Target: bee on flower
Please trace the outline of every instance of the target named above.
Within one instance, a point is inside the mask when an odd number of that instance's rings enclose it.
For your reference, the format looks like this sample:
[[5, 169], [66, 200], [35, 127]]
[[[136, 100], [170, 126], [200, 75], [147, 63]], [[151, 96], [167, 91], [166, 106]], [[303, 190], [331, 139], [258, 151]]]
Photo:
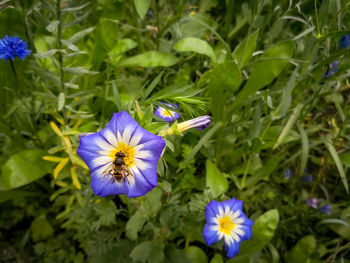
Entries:
[[157, 186], [157, 164], [165, 145], [165, 141], [160, 137], [149, 132], [140, 126], [127, 112], [124, 111], [119, 113], [115, 113], [106, 127], [100, 131], [92, 134], [89, 133], [80, 135], [80, 143], [77, 152], [90, 169], [91, 177], [91, 186], [94, 194], [102, 196], [125, 194], [129, 197], [136, 197], [144, 195]]
[[203, 237], [207, 244], [210, 245], [223, 239], [225, 244], [225, 249], [227, 253], [227, 257], [231, 258], [239, 252], [239, 248], [242, 241], [251, 239], [252, 233], [252, 226], [254, 222], [247, 218], [242, 210], [243, 206], [243, 201], [234, 198], [222, 202], [212, 201], [207, 204], [205, 211], [206, 223], [203, 230]]

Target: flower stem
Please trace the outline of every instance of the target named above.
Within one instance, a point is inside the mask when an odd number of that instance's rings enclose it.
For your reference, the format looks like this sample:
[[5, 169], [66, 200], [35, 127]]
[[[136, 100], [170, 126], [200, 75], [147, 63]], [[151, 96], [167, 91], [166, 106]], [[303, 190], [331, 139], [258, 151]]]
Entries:
[[[56, 4], [56, 8], [57, 20], [61, 21], [60, 22], [58, 25], [57, 34], [57, 45], [59, 50], [62, 50], [62, 45], [61, 41], [62, 37], [62, 27], [61, 8], [61, 0], [57, 0]], [[66, 98], [67, 92], [66, 88], [64, 84], [64, 80], [63, 61], [63, 56], [61, 52], [58, 52], [58, 57], [60, 76], [60, 85], [61, 91], [64, 95], [65, 99]], [[62, 110], [63, 112], [64, 126], [65, 126], [67, 121], [65, 108], [64, 106]]]

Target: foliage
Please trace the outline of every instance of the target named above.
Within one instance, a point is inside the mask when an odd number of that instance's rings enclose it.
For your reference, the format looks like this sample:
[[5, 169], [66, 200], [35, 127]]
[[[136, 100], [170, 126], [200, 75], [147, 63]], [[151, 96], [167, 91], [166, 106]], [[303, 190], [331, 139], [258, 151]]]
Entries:
[[[256, 1], [181, 0], [167, 1], [161, 0], [133, 1], [111, 0], [6, 0], [0, 2], [0, 37], [16, 35], [25, 40], [32, 53], [23, 60], [0, 61], [0, 152], [1, 173], [0, 178], [0, 262], [299, 262], [349, 262], [350, 240], [348, 184], [350, 162], [349, 113], [349, 48], [340, 48], [339, 39], [350, 32], [350, 1], [272, 0]], [[202, 131], [194, 129], [166, 136], [167, 148], [158, 165], [158, 187], [143, 197], [131, 198], [119, 196], [101, 198], [92, 194], [88, 168], [76, 153], [79, 142], [78, 134], [100, 130], [106, 125], [114, 112], [128, 111], [142, 127], [156, 134], [170, 127], [152, 114], [160, 102], [177, 103], [181, 114], [180, 122], [202, 115], [211, 114], [212, 124]], [[211, 200], [226, 200], [233, 197], [244, 201], [244, 211], [254, 223], [252, 240], [242, 242], [240, 253], [233, 259], [226, 259], [222, 243], [206, 246], [202, 235], [205, 205]], [[330, 214], [324, 214], [307, 205], [307, 200], [315, 196], [322, 205], [331, 204]], [[339, 60], [338, 70], [324, 77], [330, 65]], [[283, 175], [288, 168], [291, 173], [290, 179]]]

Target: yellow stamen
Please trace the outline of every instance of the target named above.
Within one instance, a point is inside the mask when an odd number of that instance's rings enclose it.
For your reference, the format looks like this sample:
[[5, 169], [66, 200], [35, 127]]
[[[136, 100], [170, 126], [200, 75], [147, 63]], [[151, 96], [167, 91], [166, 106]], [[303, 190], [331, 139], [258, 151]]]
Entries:
[[227, 235], [231, 235], [231, 232], [235, 225], [231, 220], [229, 216], [225, 216], [219, 220], [219, 231], [222, 232]]
[[122, 142], [120, 142], [116, 148], [114, 150], [110, 151], [109, 156], [114, 159], [116, 153], [121, 151], [122, 152], [125, 154], [124, 161], [127, 166], [130, 167], [134, 165], [134, 159], [135, 151], [134, 147], [129, 146]]

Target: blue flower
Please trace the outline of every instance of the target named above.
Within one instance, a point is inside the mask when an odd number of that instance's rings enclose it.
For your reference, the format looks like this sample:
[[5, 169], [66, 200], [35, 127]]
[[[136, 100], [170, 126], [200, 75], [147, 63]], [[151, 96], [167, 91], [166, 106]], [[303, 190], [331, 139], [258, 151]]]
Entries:
[[302, 181], [309, 183], [311, 183], [313, 181], [313, 177], [310, 173], [309, 175], [303, 176], [302, 179], [301, 177]]
[[319, 208], [318, 207], [319, 212], [327, 214], [330, 214], [331, 209], [331, 205], [327, 204], [323, 206]]
[[[164, 107], [159, 106], [154, 113], [154, 114], [167, 122], [171, 122], [172, 121], [180, 118], [180, 114], [178, 112], [163, 108]], [[170, 108], [178, 108], [178, 105], [176, 104], [170, 104], [162, 102], [163, 105], [165, 105]]]
[[5, 61], [9, 59], [15, 60], [15, 57], [18, 57], [23, 60], [27, 56], [31, 53], [31, 50], [26, 49], [28, 48], [27, 42], [25, 42], [17, 36], [12, 36], [10, 37], [6, 35], [4, 38], [0, 39], [0, 58], [4, 59]]
[[142, 128], [127, 112], [124, 111], [119, 113], [115, 113], [106, 127], [99, 132], [91, 134], [86, 134], [80, 137], [80, 143], [77, 152], [88, 166], [91, 174], [91, 186], [95, 195], [105, 196], [112, 195], [125, 194], [129, 197], [135, 197], [143, 195], [157, 186], [157, 164], [160, 157], [165, 146], [165, 141], [159, 136], [153, 134]]
[[340, 40], [340, 48], [342, 49], [347, 48], [350, 44], [350, 34], [343, 36]]
[[206, 115], [205, 116], [201, 116], [178, 124], [177, 127], [179, 132], [181, 133], [186, 130], [191, 128], [195, 128], [199, 130], [203, 130], [205, 128], [210, 125], [211, 119], [210, 121], [210, 116]]
[[290, 169], [286, 169], [284, 173], [284, 176], [286, 180], [290, 180], [291, 178], [292, 173]]
[[339, 69], [336, 67], [339, 65], [339, 61], [335, 61], [331, 64], [330, 64], [326, 72], [323, 76], [323, 78], [327, 78], [333, 76]]
[[242, 241], [251, 239], [252, 233], [252, 226], [254, 222], [247, 218], [242, 209], [243, 205], [243, 201], [232, 198], [233, 199], [221, 202], [212, 201], [207, 204], [205, 211], [206, 223], [204, 227], [203, 234], [204, 239], [208, 245], [210, 245], [224, 238], [225, 245], [225, 249], [227, 253], [227, 257], [231, 258], [239, 252], [239, 248]]

